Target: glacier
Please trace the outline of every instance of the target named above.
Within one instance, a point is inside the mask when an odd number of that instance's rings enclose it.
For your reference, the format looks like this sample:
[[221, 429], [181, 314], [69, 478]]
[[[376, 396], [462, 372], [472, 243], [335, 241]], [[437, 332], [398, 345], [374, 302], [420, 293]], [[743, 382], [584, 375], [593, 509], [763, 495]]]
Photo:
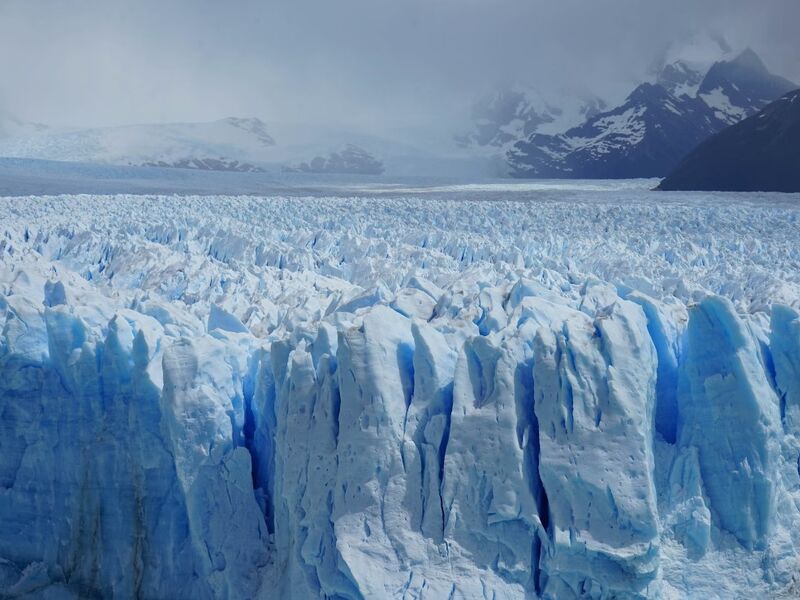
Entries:
[[573, 189], [563, 183], [501, 200], [403, 194], [343, 197], [71, 196], [4, 198], [0, 210], [0, 597], [63, 598], [597, 599], [798, 597], [800, 583], [800, 206], [793, 195], [655, 194], [630, 187]]

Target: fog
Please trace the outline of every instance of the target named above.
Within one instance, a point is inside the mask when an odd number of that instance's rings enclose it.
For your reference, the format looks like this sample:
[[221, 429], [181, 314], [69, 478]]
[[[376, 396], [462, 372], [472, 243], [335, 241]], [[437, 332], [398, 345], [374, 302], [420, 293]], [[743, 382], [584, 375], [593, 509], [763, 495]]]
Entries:
[[795, 26], [800, 20], [800, 3], [795, 0], [675, 0], [671, 1], [613, 0], [491, 0], [304, 0], [211, 2], [203, 0], [137, 1], [84, 1], [4, 0], [0, 5], [0, 107], [21, 118], [56, 125], [109, 125], [145, 122], [211, 120], [231, 115], [259, 117], [270, 122], [335, 124], [369, 132], [458, 128], [476, 97], [499, 86], [520, 83], [546, 92], [563, 88], [585, 90], [611, 100], [620, 99], [649, 72], [670, 44], [703, 30], [722, 34], [733, 48], [753, 47], [773, 71], [800, 82], [800, 44]]

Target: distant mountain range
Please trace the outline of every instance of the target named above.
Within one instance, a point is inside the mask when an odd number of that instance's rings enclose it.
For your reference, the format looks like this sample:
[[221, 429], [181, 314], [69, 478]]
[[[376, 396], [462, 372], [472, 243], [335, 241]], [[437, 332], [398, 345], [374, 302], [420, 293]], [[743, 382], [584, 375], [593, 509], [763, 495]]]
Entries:
[[667, 190], [753, 191], [800, 192], [800, 90], [795, 90], [768, 105], [761, 111], [707, 139], [685, 157], [671, 174], [661, 182], [658, 189]]
[[170, 161], [159, 160], [145, 161], [138, 165], [132, 165], [137, 166], [169, 168], [174, 168], [215, 171], [240, 172], [263, 172], [265, 169], [254, 164], [233, 159], [219, 158], [207, 158], [189, 158], [177, 159]]
[[260, 169], [253, 162], [253, 158], [261, 155], [276, 144], [264, 123], [256, 118], [230, 118], [204, 123], [150, 124], [82, 129], [56, 129], [44, 128], [34, 131], [16, 131], [0, 141], [0, 156], [6, 156], [133, 166], [150, 166], [233, 171], [252, 171]]
[[434, 175], [444, 173], [484, 174], [486, 160], [450, 144], [451, 152], [441, 147], [420, 147], [408, 143], [318, 124], [267, 124], [259, 119], [231, 117], [211, 122], [164, 123], [86, 128], [54, 128], [25, 122], [0, 113], [0, 157], [8, 157], [120, 166], [136, 166], [218, 171], [259, 172], [301, 171], [310, 173], [376, 175], [388, 170], [394, 175]]
[[703, 74], [692, 65], [680, 60], [664, 66], [655, 83], [644, 83], [638, 86], [621, 105], [589, 117], [582, 124], [555, 135], [534, 132], [513, 145], [506, 153], [511, 175], [516, 177], [547, 178], [626, 178], [663, 176], [670, 172], [689, 151], [704, 140], [728, 126], [756, 113], [770, 102], [798, 86], [794, 83], [771, 73], [755, 53], [748, 49], [733, 59], [715, 63]]
[[798, 86], [770, 72], [752, 49], [735, 55], [721, 37], [703, 36], [667, 49], [654, 68], [649, 81], [639, 85], [616, 107], [587, 91], [546, 93], [521, 85], [498, 90], [474, 103], [471, 123], [456, 137], [446, 132], [391, 130], [383, 137], [341, 129], [324, 123], [266, 123], [257, 118], [230, 117], [211, 122], [166, 123], [84, 128], [56, 128], [22, 120], [0, 111], [0, 156], [110, 165], [248, 172], [271, 171], [367, 175], [504, 176], [527, 178], [617, 178], [662, 177], [671, 172], [688, 152], [711, 136], [753, 114]]

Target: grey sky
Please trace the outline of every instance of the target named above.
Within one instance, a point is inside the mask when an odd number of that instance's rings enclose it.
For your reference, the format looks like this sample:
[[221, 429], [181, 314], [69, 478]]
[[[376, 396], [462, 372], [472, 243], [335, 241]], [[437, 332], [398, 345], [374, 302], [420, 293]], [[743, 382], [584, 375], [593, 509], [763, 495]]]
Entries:
[[448, 127], [463, 117], [475, 96], [513, 79], [548, 90], [564, 86], [589, 90], [612, 99], [625, 95], [669, 43], [703, 27], [723, 33], [734, 47], [753, 46], [773, 71], [800, 82], [800, 45], [795, 27], [800, 20], [800, 3], [796, 0], [549, 0], [317, 0], [233, 1], [182, 0], [92, 1], [0, 0], [0, 106], [26, 119], [61, 125], [92, 125], [181, 120], [209, 120], [231, 115], [257, 116], [270, 121], [327, 122], [379, 132], [399, 127]]

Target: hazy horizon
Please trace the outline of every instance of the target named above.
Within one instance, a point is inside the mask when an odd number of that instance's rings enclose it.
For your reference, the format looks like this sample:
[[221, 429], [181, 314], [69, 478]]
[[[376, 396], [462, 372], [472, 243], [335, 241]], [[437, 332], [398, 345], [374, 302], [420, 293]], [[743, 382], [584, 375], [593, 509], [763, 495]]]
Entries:
[[734, 49], [753, 47], [773, 72], [800, 82], [800, 48], [793, 25], [800, 20], [800, 4], [791, 0], [773, 0], [757, 4], [743, 0], [696, 3], [689, 0], [655, 5], [626, 0], [593, 3], [570, 1], [557, 4], [517, 0], [493, 2], [443, 0], [435, 3], [412, 0], [400, 3], [348, 0], [339, 3], [246, 1], [226, 4], [180, 0], [159, 4], [149, 1], [134, 3], [84, 1], [67, 5], [51, 1], [31, 3], [14, 0], [0, 5], [0, 33], [4, 49], [0, 56], [0, 108], [22, 119], [58, 126], [96, 126], [183, 121], [208, 121], [230, 116], [254, 116], [273, 123], [332, 124], [382, 136], [395, 131], [443, 132], [459, 129], [477, 97], [514, 83], [550, 94], [564, 88], [594, 94], [615, 103], [647, 76], [668, 47], [697, 33], [710, 32], [722, 35]]

